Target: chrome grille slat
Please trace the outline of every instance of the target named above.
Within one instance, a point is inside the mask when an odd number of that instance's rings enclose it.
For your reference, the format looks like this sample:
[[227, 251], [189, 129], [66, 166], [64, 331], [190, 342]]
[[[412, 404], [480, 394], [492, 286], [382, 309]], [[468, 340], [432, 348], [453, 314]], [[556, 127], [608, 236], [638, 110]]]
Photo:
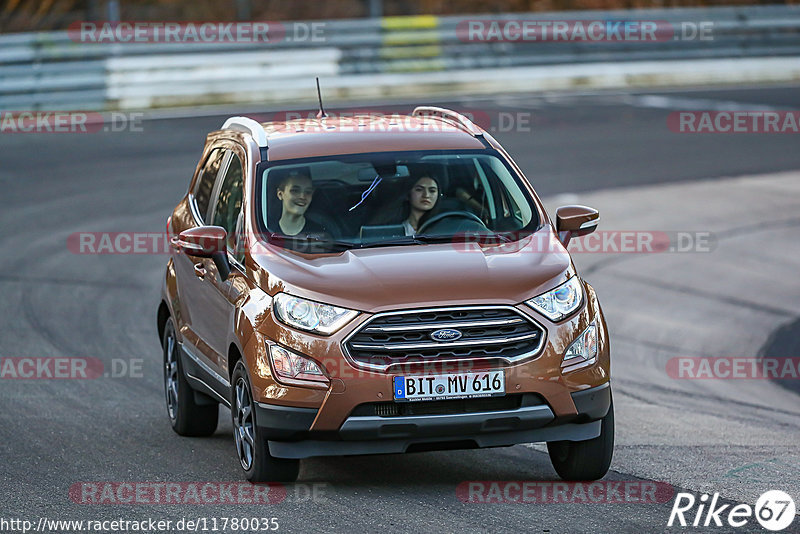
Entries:
[[[498, 305], [494, 306], [469, 306], [445, 308], [436, 308], [378, 313], [367, 321], [343, 341], [343, 348], [346, 356], [357, 367], [385, 372], [391, 367], [419, 363], [500, 360], [513, 363], [538, 355], [544, 345], [545, 331], [536, 321], [513, 306]], [[429, 335], [439, 329], [456, 329], [461, 331], [462, 337], [453, 341], [435, 341]]]
[[358, 350], [379, 350], [398, 351], [442, 348], [443, 349], [455, 347], [465, 347], [479, 345], [490, 345], [510, 343], [514, 343], [538, 337], [539, 333], [536, 332], [520, 336], [504, 338], [480, 338], [472, 340], [448, 342], [436, 342], [397, 344], [360, 344], [352, 343], [351, 347]]
[[521, 318], [515, 318], [511, 319], [496, 319], [441, 323], [426, 323], [415, 325], [399, 325], [376, 327], [372, 326], [363, 329], [362, 332], [377, 332], [381, 333], [394, 332], [444, 329], [472, 328], [477, 327], [498, 326], [520, 324], [525, 320]]

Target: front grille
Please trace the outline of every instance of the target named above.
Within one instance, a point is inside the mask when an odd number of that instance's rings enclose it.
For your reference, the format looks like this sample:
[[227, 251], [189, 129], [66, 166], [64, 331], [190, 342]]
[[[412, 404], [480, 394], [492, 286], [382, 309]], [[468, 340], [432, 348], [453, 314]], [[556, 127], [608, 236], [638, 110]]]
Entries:
[[350, 415], [354, 416], [375, 416], [386, 417], [463, 414], [469, 413], [501, 411], [518, 409], [522, 406], [532, 406], [544, 404], [544, 400], [536, 394], [514, 394], [501, 397], [492, 397], [473, 399], [441, 400], [397, 403], [391, 402], [379, 402], [362, 404], [356, 407]]
[[[514, 308], [499, 307], [473, 307], [438, 309], [383, 313], [368, 321], [345, 342], [345, 349], [356, 364], [369, 369], [384, 370], [390, 366], [398, 365], [447, 361], [498, 359], [513, 362], [533, 355], [541, 348], [543, 333], [542, 329]], [[461, 337], [454, 340], [437, 341], [431, 337], [431, 333], [444, 329], [452, 329], [461, 333]]]

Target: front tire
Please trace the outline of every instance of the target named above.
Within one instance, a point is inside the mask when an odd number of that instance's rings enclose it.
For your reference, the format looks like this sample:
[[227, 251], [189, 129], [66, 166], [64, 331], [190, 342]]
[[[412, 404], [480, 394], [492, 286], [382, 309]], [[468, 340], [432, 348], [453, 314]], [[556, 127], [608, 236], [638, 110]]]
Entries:
[[566, 441], [548, 442], [547, 447], [552, 464], [558, 474], [562, 479], [572, 481], [584, 481], [601, 479], [608, 472], [613, 455], [614, 441], [614, 411], [612, 403], [606, 416], [601, 419], [601, 432], [599, 436], [589, 440], [576, 442]]
[[162, 340], [164, 368], [164, 382], [167, 408], [167, 412], [173, 429], [178, 435], [197, 437], [212, 435], [216, 430], [218, 422], [218, 403], [198, 404], [195, 399], [195, 393], [187, 381], [180, 355], [180, 351], [173, 322], [170, 317], [166, 322]]
[[232, 378], [232, 389], [231, 410], [235, 445], [240, 464], [245, 473], [246, 479], [252, 483], [271, 482], [296, 482], [299, 472], [299, 460], [278, 458], [272, 456], [269, 451], [267, 440], [259, 435], [257, 426], [255, 405], [246, 368], [240, 359], [235, 366]]

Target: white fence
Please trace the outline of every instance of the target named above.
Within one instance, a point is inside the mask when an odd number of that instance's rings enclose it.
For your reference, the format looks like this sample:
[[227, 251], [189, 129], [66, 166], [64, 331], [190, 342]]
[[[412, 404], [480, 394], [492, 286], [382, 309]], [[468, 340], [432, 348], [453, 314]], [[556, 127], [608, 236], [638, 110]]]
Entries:
[[[448, 86], [489, 90], [488, 82], [494, 80], [494, 88], [504, 89], [495, 78], [508, 75], [508, 90], [518, 90], [523, 80], [547, 80], [555, 73], [570, 73], [572, 82], [543, 82], [526, 87], [530, 89], [563, 87], [565, 83], [581, 84], [581, 71], [604, 80], [627, 79], [628, 72], [643, 83], [652, 75], [655, 83], [670, 83], [670, 79], [658, 78], [659, 65], [674, 67], [676, 61], [718, 59], [724, 65], [737, 58], [750, 68], [760, 65], [756, 58], [771, 58], [763, 63], [781, 75], [742, 73], [742, 80], [796, 79], [796, 65], [800, 64], [800, 6], [755, 6], [719, 8], [512, 14], [486, 16], [442, 17], [426, 16], [287, 23], [287, 38], [271, 43], [102, 43], [75, 42], [67, 32], [0, 35], [0, 110], [117, 109], [220, 103], [296, 100], [314, 97], [313, 76], [320, 76], [336, 97], [411, 94], [418, 90], [445, 92]], [[711, 39], [667, 39], [656, 42], [474, 42], [464, 39], [463, 26], [468, 20], [506, 21], [511, 19], [545, 21], [660, 21], [678, 28], [682, 25], [711, 27]], [[319, 38], [298, 39], [291, 33], [300, 27], [306, 35], [312, 25]], [[628, 65], [609, 74], [602, 66], [611, 63]], [[697, 84], [716, 79], [699, 76]], [[730, 82], [730, 73], [719, 79]]]

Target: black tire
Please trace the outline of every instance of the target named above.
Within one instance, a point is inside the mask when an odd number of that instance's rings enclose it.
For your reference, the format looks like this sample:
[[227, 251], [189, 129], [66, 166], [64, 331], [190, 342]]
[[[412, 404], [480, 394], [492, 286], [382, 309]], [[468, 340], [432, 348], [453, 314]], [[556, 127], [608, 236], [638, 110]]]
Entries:
[[164, 328], [164, 334], [162, 340], [164, 379], [167, 413], [173, 430], [179, 435], [197, 437], [212, 435], [217, 430], [219, 412], [218, 403], [211, 403], [197, 404], [194, 392], [186, 378], [172, 318], [168, 318]]
[[[231, 411], [235, 445], [238, 459], [248, 481], [253, 483], [272, 482], [296, 482], [299, 472], [299, 460], [278, 458], [272, 456], [269, 451], [267, 440], [259, 436], [252, 391], [248, 374], [244, 364], [240, 359], [235, 366], [232, 377], [231, 396]], [[249, 410], [244, 409], [249, 406]]]
[[560, 477], [565, 480], [574, 481], [582, 481], [597, 480], [603, 478], [609, 470], [613, 454], [614, 442], [614, 412], [612, 403], [606, 416], [601, 419], [601, 435], [591, 440], [575, 442], [567, 441], [547, 442], [549, 455], [553, 466]]

